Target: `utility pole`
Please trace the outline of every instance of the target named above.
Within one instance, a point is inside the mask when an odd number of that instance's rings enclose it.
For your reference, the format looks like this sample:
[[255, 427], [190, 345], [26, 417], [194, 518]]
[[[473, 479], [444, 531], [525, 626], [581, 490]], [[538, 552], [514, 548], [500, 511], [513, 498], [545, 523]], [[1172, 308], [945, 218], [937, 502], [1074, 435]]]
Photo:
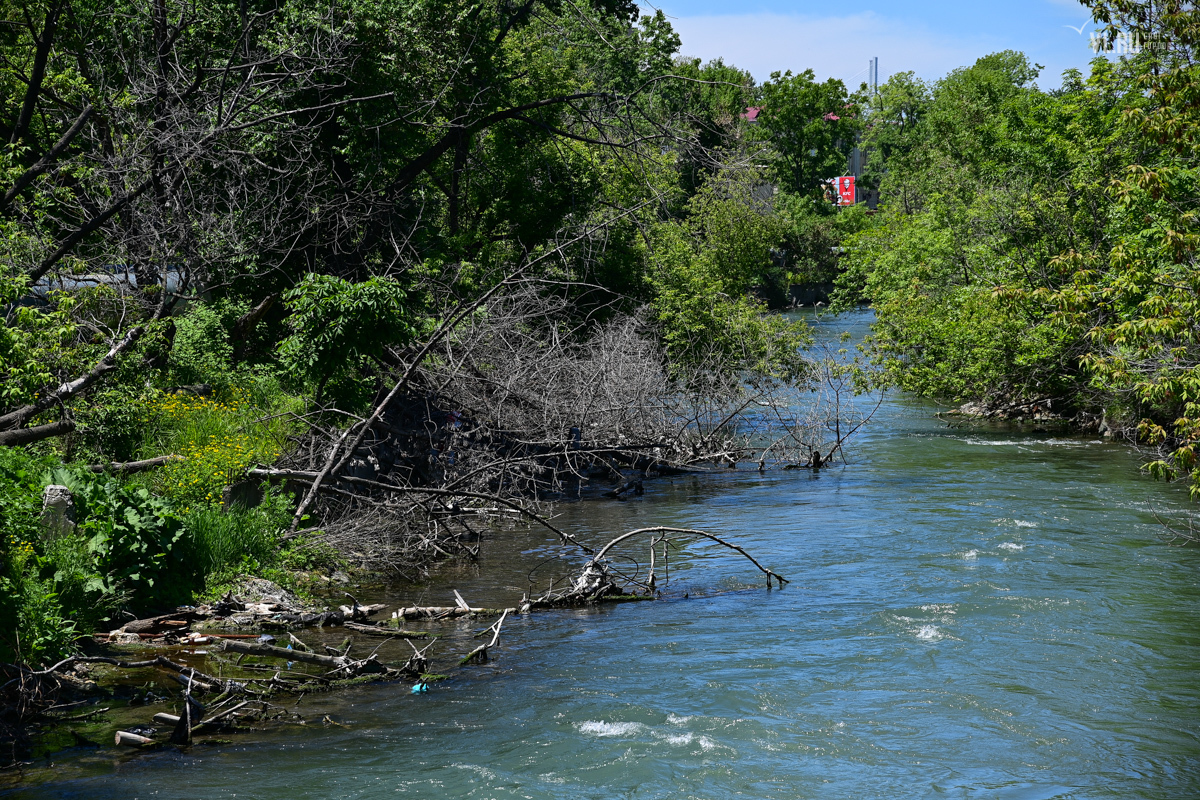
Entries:
[[872, 95], [878, 94], [879, 72], [879, 60], [877, 56], [869, 60], [868, 69], [869, 74], [868, 85]]

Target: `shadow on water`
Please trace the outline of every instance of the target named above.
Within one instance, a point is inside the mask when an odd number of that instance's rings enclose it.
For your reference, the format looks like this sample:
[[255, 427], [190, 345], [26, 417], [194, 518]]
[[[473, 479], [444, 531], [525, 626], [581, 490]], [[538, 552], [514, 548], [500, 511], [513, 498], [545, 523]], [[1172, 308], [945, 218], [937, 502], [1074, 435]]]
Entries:
[[[1186, 508], [1185, 492], [1141, 477], [1135, 454], [1094, 437], [1010, 427], [947, 427], [927, 402], [892, 396], [852, 450], [849, 465], [813, 473], [734, 471], [654, 482], [636, 501], [564, 504], [556, 522], [593, 542], [644, 524], [697, 527], [730, 536], [794, 583], [768, 593], [751, 567], [729, 551], [698, 544], [672, 557], [671, 600], [512, 619], [490, 664], [462, 672], [426, 695], [410, 695], [406, 685], [372, 686], [302, 702], [309, 720], [328, 712], [345, 727], [278, 727], [221, 747], [147, 756], [104, 751], [64, 758], [51, 780], [13, 792], [19, 798], [436, 797], [465, 798], [979, 798], [1010, 800], [1200, 797], [1200, 676], [1200, 551], [1164, 546], [1151, 511]], [[421, 596], [445, 601], [452, 586], [482, 605], [509, 605], [527, 586], [529, 568], [560, 552], [541, 532], [519, 526], [495, 533], [477, 566], [446, 565]], [[818, 321], [820, 334], [832, 336], [847, 324], [860, 336], [867, 317]]]

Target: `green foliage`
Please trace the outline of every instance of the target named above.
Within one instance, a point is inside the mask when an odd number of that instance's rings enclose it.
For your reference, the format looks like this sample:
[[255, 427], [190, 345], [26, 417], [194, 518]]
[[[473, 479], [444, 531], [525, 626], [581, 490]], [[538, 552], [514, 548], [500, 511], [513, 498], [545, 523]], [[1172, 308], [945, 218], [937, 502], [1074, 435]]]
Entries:
[[1107, 219], [1099, 246], [1065, 248], [1052, 264], [1064, 278], [1058, 285], [1013, 291], [1042, 305], [1056, 322], [1088, 343], [1081, 362], [1094, 388], [1105, 393], [1114, 407], [1127, 409], [1138, 423], [1135, 435], [1161, 452], [1147, 467], [1158, 478], [1188, 477], [1193, 497], [1200, 498], [1200, 465], [1196, 453], [1200, 440], [1200, 158], [1200, 67], [1192, 57], [1200, 41], [1200, 11], [1185, 3], [1144, 4], [1117, 0], [1092, 3], [1095, 19], [1106, 24], [1109, 37], [1130, 30], [1155, 46], [1143, 53], [1133, 79], [1123, 85], [1106, 74], [1094, 90], [1115, 94], [1123, 89], [1127, 100], [1110, 137], [1136, 142], [1116, 165], [1105, 170]]
[[[180, 515], [170, 503], [132, 482], [122, 483], [107, 476], [67, 467], [49, 457], [33, 457], [18, 449], [0, 448], [0, 661], [19, 657], [34, 665], [56, 659], [73, 650], [75, 637], [89, 632], [124, 611], [142, 614], [190, 601], [199, 593], [244, 574], [256, 574], [284, 583], [295, 582], [287, 571], [327, 566], [338, 561], [328, 548], [309, 542], [296, 542], [281, 550], [279, 537], [290, 521], [293, 498], [276, 488], [269, 488], [258, 507], [222, 509], [214, 504], [200, 505]], [[40, 524], [42, 488], [51, 482], [67, 486], [74, 495], [76, 530], [47, 540]]]
[[261, 505], [249, 509], [238, 507], [226, 510], [214, 505], [204, 505], [194, 508], [183, 517], [188, 536], [181, 545], [187, 562], [196, 575], [209, 586], [228, 581], [240, 574], [259, 574], [262, 568], [273, 566], [279, 561], [279, 537], [291, 521], [292, 498], [274, 486], [266, 492]]
[[1029, 85], [1036, 72], [1021, 55], [1009, 52], [986, 57], [927, 88], [907, 75], [896, 76], [883, 88], [866, 138], [878, 173], [888, 170], [882, 184], [883, 212], [876, 222], [846, 240], [846, 273], [839, 277], [838, 308], [868, 298], [878, 313], [874, 349], [897, 383], [913, 391], [954, 400], [979, 400], [998, 406], [1053, 397], [1059, 410], [1077, 410], [1084, 399], [1080, 332], [1063, 327], [1038, 303], [1021, 297], [1014, 287], [1054, 287], [1062, 278], [1054, 257], [1073, 242], [1096, 241], [1107, 221], [1092, 199], [1104, 180], [1105, 168], [1126, 144], [1111, 132], [1131, 87], [1131, 73], [1117, 75], [1101, 60], [1086, 84], [1069, 75], [1063, 92], [1050, 96]]
[[0, 661], [12, 661], [18, 653], [35, 663], [58, 653], [61, 643], [52, 639], [54, 631], [61, 627], [61, 609], [52, 586], [47, 586], [36, 578], [36, 552], [34, 543], [38, 540], [38, 522], [41, 510], [40, 474], [49, 462], [33, 458], [18, 450], [0, 447]]
[[189, 306], [186, 312], [175, 320], [176, 330], [169, 357], [169, 364], [172, 383], [179, 385], [207, 383], [222, 389], [228, 387], [233, 367], [234, 348], [229, 336], [226, 318], [234, 311], [245, 312], [245, 308], [233, 309], [226, 304], [213, 304], [197, 303]]
[[141, 386], [125, 384], [109, 387], [97, 392], [86, 406], [80, 408], [76, 418], [91, 450], [97, 454], [97, 459], [121, 462], [134, 460], [142, 450], [147, 436], [153, 429], [146, 426], [160, 397], [160, 391]]
[[650, 255], [655, 293], [653, 303], [674, 368], [680, 376], [696, 370], [732, 375], [747, 371], [794, 379], [805, 371], [801, 348], [809, 339], [804, 323], [788, 323], [780, 317], [765, 316], [765, 304], [749, 296], [751, 289], [783, 277], [772, 252], [783, 237], [782, 221], [771, 210], [769, 187], [755, 174], [719, 173], [688, 204], [689, 215], [685, 220], [660, 223], [654, 230]]
[[[69, 650], [77, 629], [82, 634], [120, 607], [129, 605], [142, 609], [187, 598], [187, 590], [167, 578], [180, 573], [180, 562], [171, 557], [183, 532], [180, 522], [167, 503], [141, 488], [117, 483], [102, 475], [67, 468], [49, 458], [35, 458], [12, 448], [0, 448], [0, 518], [4, 536], [0, 551], [0, 620], [14, 636], [0, 635], [0, 647], [9, 658], [19, 656], [33, 663], [58, 657]], [[74, 494], [76, 530], [47, 540], [40, 521], [43, 487], [51, 483], [66, 485]]]
[[0, 411], [32, 402], [40, 391], [55, 378], [55, 366], [63, 360], [64, 351], [75, 337], [75, 326], [69, 312], [73, 302], [70, 298], [55, 296], [55, 306], [47, 308], [30, 305], [14, 305], [28, 291], [28, 282], [23, 276], [14, 275], [0, 262], [0, 308], [12, 310], [0, 318]]
[[1131, 59], [1095, 59], [1087, 76], [1068, 70], [1060, 90], [1044, 93], [1031, 83], [1040, 69], [1015, 52], [995, 53], [927, 87], [908, 75], [896, 76], [872, 102], [871, 123], [864, 139], [885, 203], [881, 223], [850, 238], [847, 273], [840, 279], [840, 304], [868, 296], [878, 311], [873, 353], [888, 366], [894, 381], [915, 391], [957, 399], [981, 399], [994, 404], [1053, 397], [1056, 409], [1107, 415], [1126, 435], [1161, 452], [1147, 467], [1158, 477], [1190, 476], [1193, 494], [1200, 495], [1196, 447], [1200, 440], [1200, 272], [1196, 256], [1200, 243], [1200, 74], [1191, 53], [1200, 41], [1200, 14], [1188, 4], [1098, 0], [1089, 4], [1111, 38], [1128, 30], [1153, 45]]
[[872, 226], [865, 204], [836, 208], [825, 202], [809, 196], [797, 196], [781, 192], [776, 199], [775, 204], [783, 226], [783, 239], [781, 243], [788, 259], [786, 280], [787, 284], [819, 284], [832, 283], [843, 272], [842, 244], [849, 237]]
[[154, 604], [179, 598], [176, 588], [164, 585], [163, 576], [178, 570], [177, 555], [172, 552], [182, 535], [181, 521], [169, 503], [141, 487], [127, 486], [102, 476], [59, 468], [50, 471], [42, 481], [46, 484], [54, 483], [68, 486], [76, 503], [77, 524], [76, 535], [86, 543], [86, 550], [92, 557], [95, 575], [84, 587], [85, 591], [104, 596], [123, 590], [142, 603]]
[[367, 360], [379, 358], [385, 347], [403, 344], [416, 334], [413, 309], [406, 301], [408, 294], [396, 281], [374, 277], [358, 284], [331, 276], [311, 273], [293, 289], [286, 293], [285, 300], [292, 315], [287, 319], [291, 333], [279, 345], [280, 361], [285, 371], [295, 379], [315, 381], [320, 387], [332, 378], [343, 376]]
[[282, 451], [282, 444], [295, 425], [287, 416], [287, 411], [297, 411], [303, 407], [303, 400], [284, 394], [275, 379], [263, 378], [215, 397], [197, 397], [187, 394], [157, 395], [147, 406], [143, 422], [145, 433], [142, 448], [146, 455], [172, 454], [180, 457], [150, 475], [148, 484], [185, 511], [197, 506], [220, 502], [222, 489], [243, 479], [247, 469], [254, 465], [274, 463]]
[[0, 577], [0, 618], [4, 625], [4, 634], [0, 635], [0, 660], [8, 662], [19, 660], [35, 665], [49, 664], [73, 651], [78, 634], [76, 621], [67, 617], [53, 581], [38, 578], [34, 569], [20, 558], [10, 565], [10, 574]]
[[850, 96], [841, 80], [831, 79], [818, 84], [811, 69], [798, 74], [775, 72], [762, 88], [762, 110], [759, 115], [756, 131], [770, 142], [779, 155], [774, 165], [782, 187], [793, 194], [806, 195], [815, 193], [821, 181], [843, 174], [861, 124], [860, 112], [856, 99]]
[[919, 148], [926, 135], [922, 123], [932, 99], [930, 87], [911, 72], [900, 72], [892, 75], [867, 102], [868, 117], [860, 144], [867, 158], [862, 181], [865, 188], [878, 189], [889, 169], [907, 171], [909, 160]]

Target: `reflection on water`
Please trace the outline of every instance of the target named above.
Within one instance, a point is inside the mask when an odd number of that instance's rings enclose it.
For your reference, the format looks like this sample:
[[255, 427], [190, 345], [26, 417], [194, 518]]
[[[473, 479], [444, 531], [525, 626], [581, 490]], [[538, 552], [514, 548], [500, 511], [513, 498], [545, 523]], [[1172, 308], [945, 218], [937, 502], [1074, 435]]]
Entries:
[[[657, 524], [702, 528], [730, 536], [792, 582], [786, 589], [766, 592], [751, 565], [719, 547], [697, 544], [672, 555], [670, 601], [513, 618], [492, 661], [418, 696], [402, 685], [367, 687], [301, 704], [311, 719], [327, 711], [347, 727], [284, 727], [239, 738], [234, 745], [179, 754], [119, 755], [111, 751], [65, 759], [54, 781], [14, 793], [21, 798], [386, 798], [1020, 798], [1179, 798], [1200, 796], [1200, 681], [1195, 670], [1200, 649], [1200, 551], [1163, 546], [1151, 509], [1184, 507], [1184, 492], [1143, 479], [1132, 454], [1094, 437], [1009, 429], [951, 428], [931, 416], [935, 408], [909, 398], [891, 398], [851, 452], [851, 465], [814, 474], [737, 472], [653, 482], [642, 499], [564, 505], [556, 522], [595, 542], [634, 527]], [[480, 604], [510, 604], [528, 585], [530, 569], [561, 551], [538, 531], [519, 528], [486, 543], [480, 565], [449, 567], [421, 595], [445, 601], [452, 585]], [[539, 583], [569, 565], [554, 559], [533, 574]]]

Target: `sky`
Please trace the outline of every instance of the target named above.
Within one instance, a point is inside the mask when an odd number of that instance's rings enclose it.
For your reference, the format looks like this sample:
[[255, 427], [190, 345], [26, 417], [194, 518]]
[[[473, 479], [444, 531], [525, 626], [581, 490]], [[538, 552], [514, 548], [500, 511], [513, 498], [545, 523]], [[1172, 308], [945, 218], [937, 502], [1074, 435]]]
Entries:
[[1095, 28], [1088, 10], [1076, 0], [928, 0], [862, 0], [853, 4], [791, 0], [750, 0], [746, 2], [707, 0], [640, 0], [643, 14], [660, 7], [682, 39], [681, 53], [707, 60], [720, 56], [727, 62], [750, 71], [760, 83], [774, 71], [813, 69], [819, 79], [838, 77], [853, 89], [867, 79], [868, 59], [879, 57], [880, 83], [895, 72], [912, 71], [922, 78], [934, 80], [989, 53], [1009, 49], [1019, 50], [1044, 68], [1037, 83], [1045, 90], [1061, 85], [1061, 73], [1072, 66], [1085, 72], [1093, 54], [1089, 47], [1089, 35]]

